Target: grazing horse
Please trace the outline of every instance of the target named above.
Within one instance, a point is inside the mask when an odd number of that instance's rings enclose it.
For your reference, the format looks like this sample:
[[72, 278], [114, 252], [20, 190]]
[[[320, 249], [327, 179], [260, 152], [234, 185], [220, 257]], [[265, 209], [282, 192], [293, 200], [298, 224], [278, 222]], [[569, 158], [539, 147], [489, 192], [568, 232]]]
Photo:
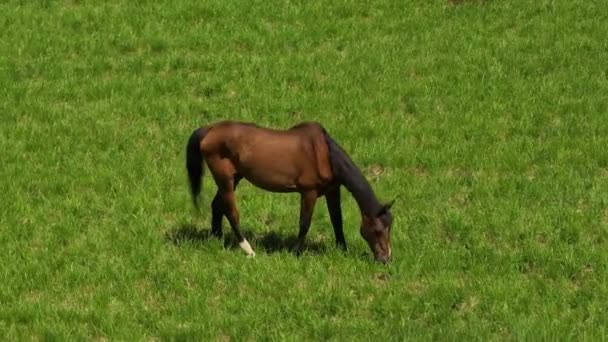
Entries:
[[241, 232], [239, 216], [235, 199], [235, 190], [240, 180], [244, 178], [257, 187], [273, 192], [297, 192], [301, 195], [299, 223], [299, 233], [294, 250], [298, 255], [303, 247], [310, 225], [315, 203], [319, 197], [325, 196], [338, 247], [346, 251], [346, 243], [343, 232], [340, 193], [341, 184], [354, 196], [361, 213], [360, 233], [367, 242], [376, 260], [385, 263], [391, 258], [390, 233], [392, 221], [391, 207], [394, 201], [388, 204], [381, 204], [376, 197], [368, 181], [342, 148], [332, 139], [321, 125], [315, 122], [304, 122], [285, 130], [279, 130], [257, 126], [251, 123], [232, 121], [222, 121], [195, 129], [187, 144], [186, 162], [193, 202], [198, 210], [198, 198], [202, 185], [201, 180], [204, 171], [203, 164], [207, 164], [217, 186], [217, 192], [212, 202], [211, 234], [222, 237], [221, 225], [224, 214], [228, 220], [241, 248], [250, 256], [256, 255]]

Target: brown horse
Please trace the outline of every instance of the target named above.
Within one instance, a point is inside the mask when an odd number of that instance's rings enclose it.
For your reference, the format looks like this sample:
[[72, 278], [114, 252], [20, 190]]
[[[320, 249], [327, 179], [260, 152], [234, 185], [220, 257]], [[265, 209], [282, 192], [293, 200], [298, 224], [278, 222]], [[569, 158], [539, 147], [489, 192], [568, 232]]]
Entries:
[[271, 192], [298, 192], [301, 196], [298, 239], [293, 250], [299, 254], [304, 244], [306, 235], [309, 229], [315, 204], [319, 197], [325, 196], [338, 247], [346, 251], [346, 242], [343, 235], [340, 192], [340, 186], [344, 185], [355, 199], [361, 212], [361, 222], [360, 231], [378, 261], [387, 262], [391, 257], [390, 232], [392, 221], [390, 209], [394, 201], [384, 206], [378, 201], [370, 185], [357, 167], [345, 152], [328, 134], [320, 124], [313, 122], [304, 122], [286, 130], [278, 130], [261, 127], [251, 123], [224, 121], [198, 128], [192, 134], [188, 142], [186, 162], [194, 205], [198, 208], [198, 196], [202, 188], [203, 163], [207, 164], [217, 186], [217, 192], [211, 204], [212, 213], [211, 234], [222, 237], [221, 222], [225, 214], [241, 248], [250, 256], [256, 255], [241, 232], [239, 216], [235, 200], [235, 190], [240, 180], [244, 178], [256, 186]]

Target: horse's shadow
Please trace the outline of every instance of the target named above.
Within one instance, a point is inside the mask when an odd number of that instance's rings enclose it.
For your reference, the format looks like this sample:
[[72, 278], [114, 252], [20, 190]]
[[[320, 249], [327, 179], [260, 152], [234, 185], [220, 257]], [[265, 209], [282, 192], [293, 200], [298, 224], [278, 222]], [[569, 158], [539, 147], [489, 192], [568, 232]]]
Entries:
[[[291, 252], [297, 241], [297, 235], [283, 235], [273, 231], [263, 234], [257, 238], [254, 238], [255, 244], [261, 247], [266, 253]], [[327, 247], [324, 243], [314, 240], [309, 236], [304, 244], [303, 251], [304, 252], [316, 254], [321, 254], [326, 251]]]
[[[272, 231], [261, 234], [257, 233], [245, 228], [241, 228], [243, 234], [255, 249], [263, 251], [269, 254], [284, 252], [291, 252], [296, 243], [297, 239], [297, 235], [287, 235]], [[203, 244], [210, 240], [219, 239], [210, 233], [210, 229], [198, 229], [195, 225], [183, 223], [165, 232], [165, 240], [179, 247], [182, 243]], [[327, 250], [326, 244], [308, 237], [306, 241], [302, 252], [317, 254], [321, 254]], [[236, 249], [240, 249], [237, 239], [231, 231], [228, 232], [224, 231], [223, 244], [225, 248]]]
[[182, 223], [176, 227], [169, 230], [165, 233], [165, 240], [177, 246], [179, 246], [185, 243], [202, 243], [212, 238], [209, 230], [199, 230], [195, 225]]

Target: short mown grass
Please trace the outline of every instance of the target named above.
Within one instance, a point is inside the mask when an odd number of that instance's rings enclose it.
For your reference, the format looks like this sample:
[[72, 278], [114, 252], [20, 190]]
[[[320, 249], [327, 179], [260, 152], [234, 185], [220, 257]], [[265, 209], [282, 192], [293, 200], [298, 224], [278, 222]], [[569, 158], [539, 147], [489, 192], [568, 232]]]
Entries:
[[[263, 2], [183, 1], [179, 2], [5, 1], [0, 6], [0, 335], [3, 340], [386, 340], [523, 339], [604, 340], [607, 334], [608, 190], [608, 7], [595, 2], [558, 0], [554, 1], [513, 1]], [[222, 119], [244, 120], [283, 129], [306, 120], [320, 121], [360, 166], [383, 202], [396, 198], [392, 244], [394, 261], [386, 266], [374, 263], [360, 232], [357, 205], [345, 190], [343, 206], [348, 253], [337, 251], [324, 200], [318, 201], [304, 256], [296, 257], [288, 250], [297, 231], [299, 200], [295, 194], [270, 194], [243, 182], [237, 193], [242, 224], [258, 256], [248, 260], [235, 244], [225, 221], [226, 241], [208, 239], [210, 197], [215, 190], [211, 178], [205, 179], [202, 215], [194, 214], [187, 187], [184, 154], [188, 135], [198, 126]]]

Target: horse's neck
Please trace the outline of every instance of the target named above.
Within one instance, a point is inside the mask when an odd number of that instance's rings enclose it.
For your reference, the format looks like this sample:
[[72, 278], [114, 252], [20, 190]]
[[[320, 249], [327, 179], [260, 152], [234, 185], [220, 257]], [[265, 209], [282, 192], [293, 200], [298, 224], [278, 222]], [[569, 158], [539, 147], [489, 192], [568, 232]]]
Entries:
[[381, 204], [377, 199], [372, 191], [367, 191], [363, 189], [356, 187], [349, 187], [346, 182], [343, 184], [352, 195], [357, 203], [361, 213], [367, 216], [372, 217], [381, 211]]
[[330, 151], [333, 169], [340, 183], [345, 186], [348, 191], [352, 194], [363, 214], [371, 217], [376, 215], [383, 208], [377, 199], [370, 185], [361, 172], [344, 150], [326, 133], [326, 137]]
[[349, 159], [348, 162], [341, 163], [340, 173], [339, 177], [342, 184], [353, 196], [358, 205], [360, 210], [364, 215], [372, 217], [376, 215], [380, 211], [382, 207], [370, 185], [361, 172]]

